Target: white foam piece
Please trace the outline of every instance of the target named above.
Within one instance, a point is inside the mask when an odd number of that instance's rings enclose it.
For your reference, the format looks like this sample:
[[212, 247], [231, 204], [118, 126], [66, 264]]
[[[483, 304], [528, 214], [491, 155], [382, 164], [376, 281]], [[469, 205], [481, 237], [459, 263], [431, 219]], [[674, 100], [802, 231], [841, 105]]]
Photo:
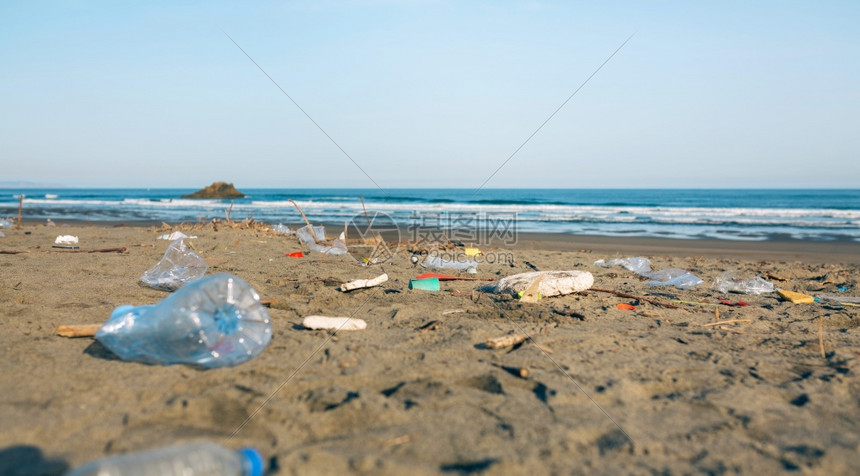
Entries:
[[345, 292], [357, 289], [375, 287], [389, 280], [388, 274], [384, 273], [376, 278], [368, 279], [360, 279], [351, 281], [344, 284], [339, 287], [341, 291]]
[[55, 240], [55, 244], [67, 245], [71, 245], [78, 244], [79, 240], [77, 236], [67, 235], [59, 235]]
[[362, 330], [366, 328], [367, 324], [364, 320], [360, 319], [345, 317], [331, 317], [314, 315], [305, 317], [302, 322], [302, 326], [309, 329], [327, 329], [340, 331], [343, 330]]

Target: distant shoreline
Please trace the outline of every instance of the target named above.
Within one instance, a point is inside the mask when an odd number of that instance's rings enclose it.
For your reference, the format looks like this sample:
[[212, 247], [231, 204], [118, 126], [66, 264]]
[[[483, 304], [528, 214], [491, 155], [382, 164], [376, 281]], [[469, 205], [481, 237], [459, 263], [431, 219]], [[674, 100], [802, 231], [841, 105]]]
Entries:
[[[564, 233], [517, 232], [516, 243], [507, 244], [501, 240], [491, 240], [488, 247], [497, 249], [534, 250], [569, 252], [586, 251], [608, 256], [657, 255], [681, 257], [699, 256], [712, 258], [772, 261], [798, 261], [820, 263], [860, 264], [860, 242], [844, 240], [834, 241], [804, 241], [775, 235], [768, 240], [754, 241], [708, 239], [687, 239], [631, 236], [627, 237]], [[53, 222], [58, 226], [78, 227], [82, 226], [111, 228], [124, 227], [160, 227], [164, 222], [155, 220], [143, 221], [104, 221], [58, 220]], [[328, 234], [342, 229], [343, 225], [334, 223], [320, 223], [329, 229]], [[23, 219], [23, 227], [45, 225], [44, 221]], [[305, 225], [302, 223], [287, 223], [294, 230]], [[167, 223], [172, 226], [191, 225], [195, 223]], [[407, 241], [410, 237], [403, 233], [400, 240]], [[393, 240], [394, 236], [386, 234], [386, 239]]]

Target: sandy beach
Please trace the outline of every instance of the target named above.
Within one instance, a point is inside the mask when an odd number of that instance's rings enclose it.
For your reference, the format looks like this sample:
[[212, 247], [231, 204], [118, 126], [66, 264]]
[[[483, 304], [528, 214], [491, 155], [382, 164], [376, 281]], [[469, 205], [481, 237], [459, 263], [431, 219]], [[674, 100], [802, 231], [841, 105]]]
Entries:
[[[254, 446], [264, 454], [274, 474], [705, 474], [798, 472], [812, 474], [850, 474], [860, 466], [860, 307], [829, 302], [793, 305], [773, 293], [761, 295], [723, 294], [710, 289], [715, 277], [728, 270], [745, 277], [766, 276], [779, 288], [810, 294], [860, 296], [860, 242], [739, 242], [522, 234], [514, 247], [483, 246], [484, 257], [473, 276], [496, 279], [530, 270], [582, 270], [594, 274], [594, 288], [628, 294], [634, 298], [593, 290], [524, 304], [511, 297], [481, 293], [475, 281], [443, 282], [439, 293], [408, 289], [409, 279], [429, 270], [414, 266], [405, 242], [386, 263], [365, 267], [357, 261], [367, 249], [356, 246], [354, 256], [328, 256], [309, 252], [295, 240], [258, 227], [182, 227], [195, 251], [211, 265], [208, 274], [231, 273], [250, 283], [264, 299], [278, 300], [271, 308], [273, 341], [259, 357], [235, 367], [205, 371], [186, 366], [153, 366], [121, 361], [93, 339], [55, 336], [58, 324], [102, 324], [117, 305], [155, 304], [168, 294], [142, 285], [139, 276], [161, 258], [169, 242], [156, 239], [165, 228], [74, 224], [51, 227], [32, 223], [2, 232], [0, 255], [0, 347], [4, 348], [0, 384], [0, 474], [57, 474], [91, 459], [203, 438], [232, 447]], [[691, 290], [649, 286], [645, 279], [620, 267], [598, 268], [595, 259], [648, 256], [654, 269], [675, 267], [691, 271], [706, 282]], [[368, 329], [335, 334], [302, 329], [302, 318], [312, 314], [364, 318]], [[125, 248], [122, 252], [63, 253], [51, 246], [58, 234], [79, 236], [81, 250]], [[391, 279], [380, 287], [343, 294], [336, 285], [354, 279], [375, 277], [385, 271]], [[533, 341], [502, 349], [486, 348], [487, 339], [525, 332]], [[719, 299], [749, 303], [743, 307], [720, 304]], [[283, 255], [305, 250], [303, 259]], [[636, 310], [619, 310], [618, 304], [631, 304]]]

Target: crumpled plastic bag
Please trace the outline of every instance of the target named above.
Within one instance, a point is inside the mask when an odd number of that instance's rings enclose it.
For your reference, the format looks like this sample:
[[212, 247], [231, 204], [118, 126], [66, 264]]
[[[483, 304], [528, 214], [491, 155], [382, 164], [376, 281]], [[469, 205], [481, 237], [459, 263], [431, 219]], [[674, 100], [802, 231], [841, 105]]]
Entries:
[[751, 295], [757, 295], [774, 292], [775, 288], [773, 284], [760, 277], [756, 277], [743, 280], [735, 278], [734, 271], [726, 271], [717, 276], [711, 288], [722, 293], [733, 292]]
[[208, 269], [208, 264], [198, 255], [184, 244], [183, 239], [179, 238], [169, 245], [162, 259], [153, 267], [147, 270], [141, 277], [141, 281], [147, 285], [156, 289], [174, 291], [189, 282], [203, 277]]
[[576, 270], [562, 271], [541, 271], [521, 273], [505, 277], [496, 282], [481, 287], [480, 291], [517, 296], [519, 292], [525, 291], [536, 279], [541, 278], [539, 285], [538, 292], [542, 297], [549, 297], [569, 294], [589, 289], [594, 283], [593, 275], [589, 272]]
[[435, 255], [429, 254], [421, 264], [421, 266], [426, 268], [451, 269], [473, 273], [476, 272], [478, 262], [470, 260], [447, 260]]
[[666, 286], [671, 285], [684, 290], [691, 289], [696, 286], [705, 282], [688, 271], [677, 268], [669, 268], [657, 271], [653, 271], [650, 265], [650, 260], [643, 257], [634, 257], [632, 258], [624, 258], [607, 261], [601, 259], [594, 262], [595, 266], [606, 268], [619, 265], [644, 277], [652, 279], [647, 284], [651, 286]]

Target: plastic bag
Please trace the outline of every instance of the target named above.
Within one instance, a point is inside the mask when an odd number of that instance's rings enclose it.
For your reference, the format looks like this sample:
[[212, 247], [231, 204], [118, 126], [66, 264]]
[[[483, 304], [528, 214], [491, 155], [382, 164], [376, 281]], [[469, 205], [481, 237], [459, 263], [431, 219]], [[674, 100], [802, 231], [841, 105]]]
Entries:
[[715, 278], [712, 289], [724, 293], [733, 292], [751, 295], [758, 295], [766, 293], [770, 293], [775, 291], [774, 285], [762, 278], [758, 277], [742, 280], [735, 278], [733, 271], [726, 271]]
[[536, 280], [540, 277], [538, 292], [542, 297], [548, 297], [564, 295], [589, 289], [594, 283], [593, 275], [588, 272], [576, 270], [564, 271], [526, 272], [502, 278], [498, 282], [481, 287], [482, 291], [515, 296], [524, 291]]
[[649, 273], [645, 276], [652, 279], [647, 284], [651, 286], [667, 286], [671, 285], [681, 289], [691, 289], [696, 286], [705, 282], [696, 276], [685, 270], [677, 268], [669, 268], [662, 270]]
[[168, 247], [162, 259], [156, 265], [145, 272], [141, 277], [141, 281], [153, 288], [171, 291], [178, 289], [188, 282], [203, 277], [208, 269], [208, 265], [203, 259], [184, 244], [183, 240], [179, 239], [172, 242]]
[[641, 257], [634, 257], [632, 258], [624, 258], [607, 261], [601, 259], [594, 262], [595, 266], [606, 268], [619, 265], [644, 277], [652, 279], [647, 284], [651, 286], [664, 286], [671, 285], [681, 289], [687, 290], [705, 282], [688, 271], [677, 268], [669, 268], [657, 271], [653, 271], [647, 258]]
[[469, 272], [475, 272], [478, 262], [469, 260], [460, 261], [456, 260], [446, 260], [432, 254], [427, 256], [421, 265], [426, 268], [452, 269]]

